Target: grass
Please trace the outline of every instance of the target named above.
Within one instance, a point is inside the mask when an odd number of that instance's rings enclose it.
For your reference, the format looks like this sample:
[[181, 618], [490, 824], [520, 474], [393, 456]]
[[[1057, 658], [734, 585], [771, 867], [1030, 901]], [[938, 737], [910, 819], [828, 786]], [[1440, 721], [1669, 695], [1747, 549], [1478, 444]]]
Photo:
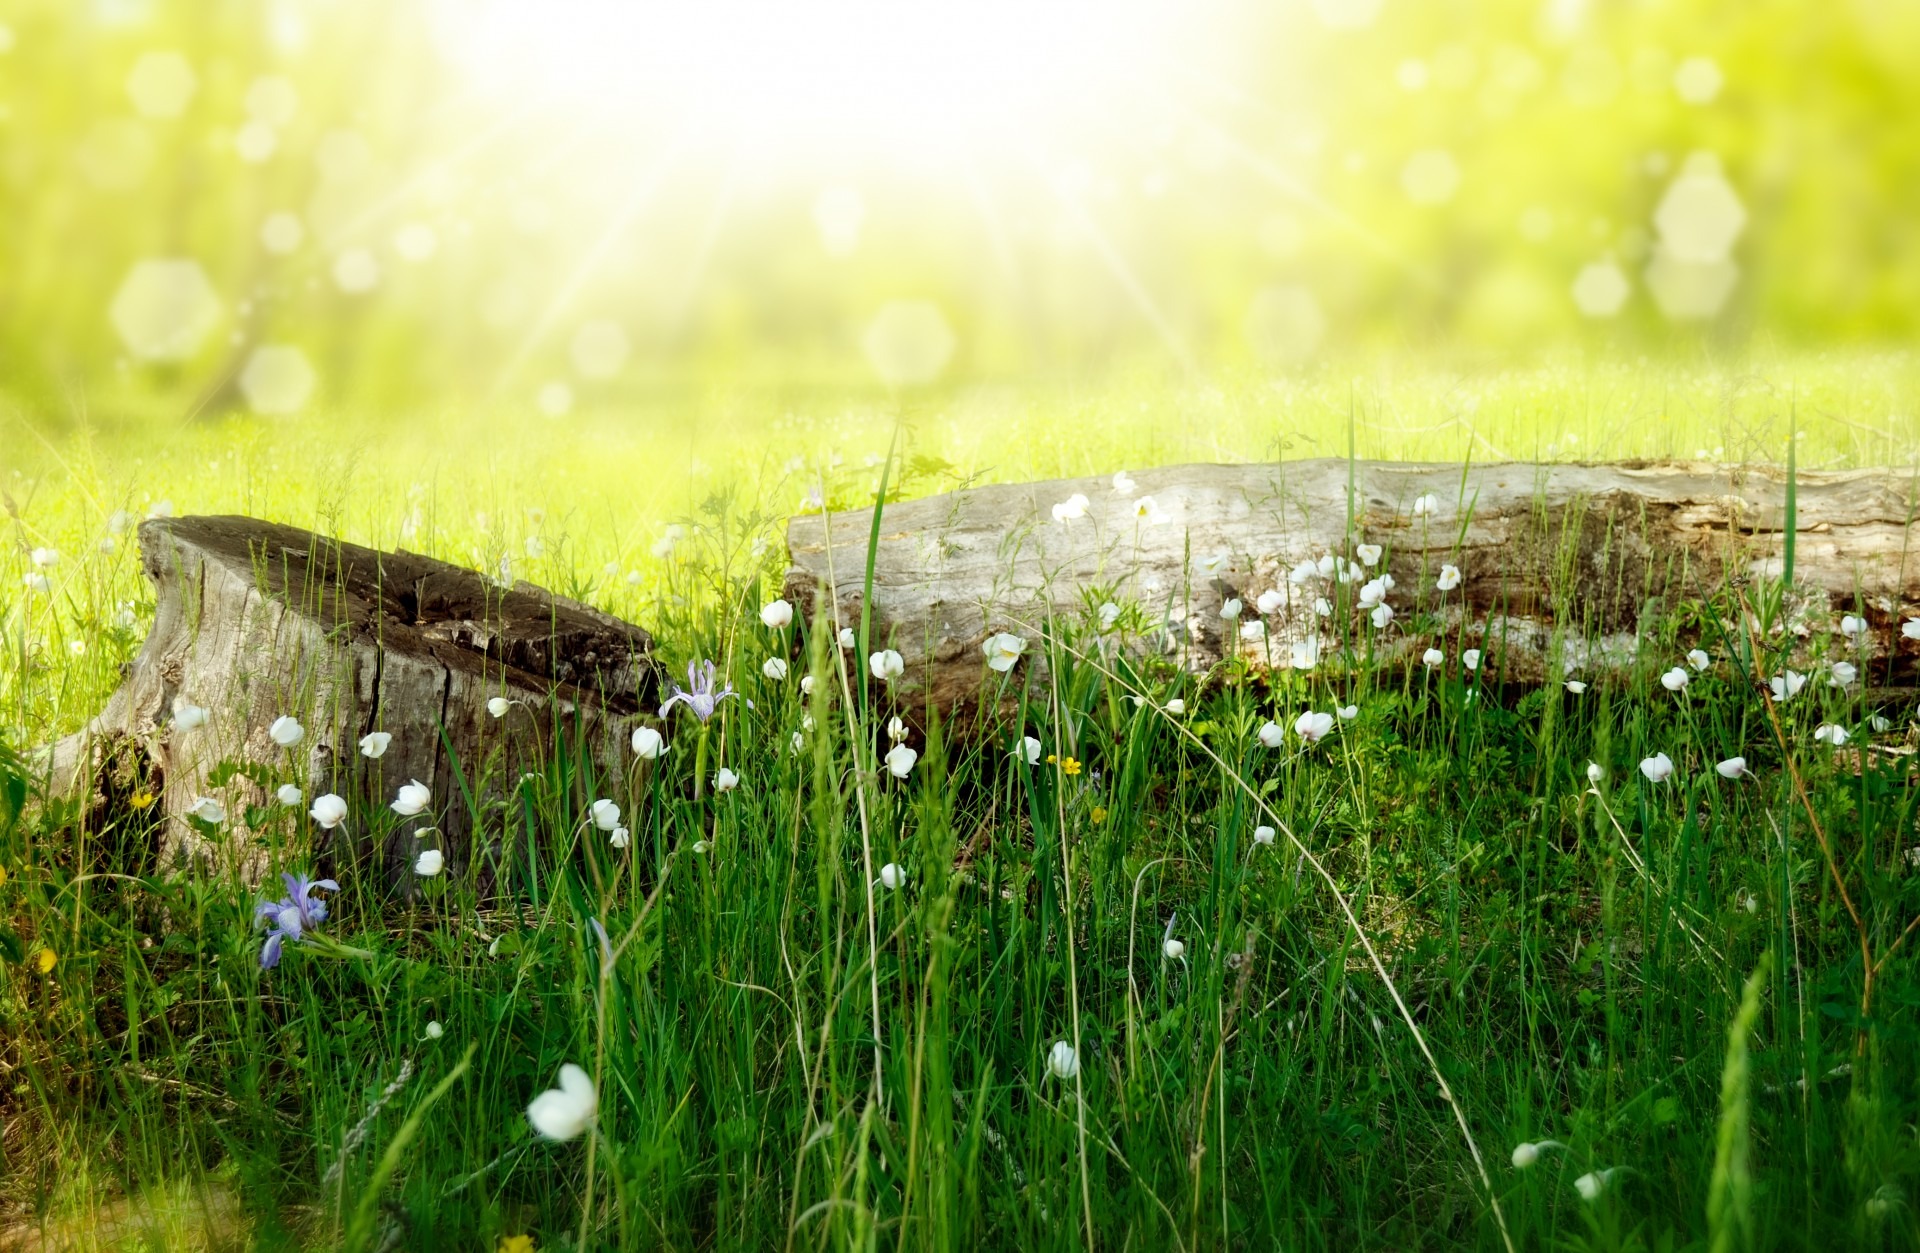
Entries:
[[[882, 1248], [1915, 1248], [1920, 1140], [1920, 944], [1895, 940], [1920, 910], [1912, 758], [1858, 747], [1912, 742], [1908, 696], [1819, 683], [1772, 709], [1751, 678], [1837, 654], [1827, 635], [1714, 635], [1714, 665], [1676, 696], [1655, 680], [1742, 592], [1770, 619], [1770, 588], [1733, 589], [1648, 631], [1637, 667], [1573, 693], [1503, 688], [1496, 673], [1373, 671], [1359, 661], [1274, 677], [1099, 663], [1089, 623], [1050, 624], [1047, 681], [1014, 670], [1015, 717], [989, 728], [924, 726], [908, 780], [878, 764], [894, 699], [821, 635], [759, 623], [780, 559], [775, 525], [821, 465], [835, 503], [869, 502], [884, 466], [898, 491], [1192, 459], [1293, 455], [1525, 455], [1782, 454], [1797, 419], [1801, 466], [1913, 460], [1913, 363], [1892, 358], [1795, 365], [1785, 376], [1627, 369], [1250, 387], [936, 396], [895, 410], [872, 398], [696, 398], [686, 411], [525, 428], [507, 416], [426, 418], [397, 433], [350, 414], [329, 425], [10, 422], [8, 499], [18, 551], [0, 558], [0, 739], [8, 748], [0, 811], [0, 1243], [43, 1231], [66, 1247], [451, 1248]], [[263, 973], [250, 889], [218, 871], [167, 877], [139, 861], [152, 820], [126, 809], [87, 827], [31, 804], [24, 751], [94, 711], [142, 637], [143, 587], [126, 535], [101, 553], [110, 515], [166, 498], [181, 512], [245, 511], [523, 575], [627, 615], [657, 633], [669, 664], [715, 656], [747, 695], [702, 727], [677, 714], [667, 757], [589, 786], [625, 807], [634, 842], [612, 849], [551, 771], [486, 820], [503, 849], [492, 884], [443, 875], [408, 903], [342, 853], [326, 936]], [[536, 1138], [524, 1110], [569, 1062], [596, 1079], [596, 1129], [562, 1144]], [[1351, 702], [1359, 711], [1317, 746], [1260, 747], [1260, 723]], [[288, 870], [311, 870], [311, 822], [282, 812], [257, 832]], [[48, 595], [22, 590], [33, 546], [59, 548]], [[1820, 721], [1854, 728], [1853, 752], [1812, 742]], [[353, 796], [349, 830], [373, 824], [386, 797]], [[1656, 785], [1635, 766], [1660, 751], [1679, 768]], [[1711, 765], [1739, 752], [1756, 777], [1725, 781]], [[759, 660], [786, 649], [792, 678], [765, 679]], [[1077, 1046], [1066, 1076], [1048, 1066], [1058, 1041]], [[741, 773], [737, 791], [710, 790], [719, 763]], [[1865, 965], [1879, 961], [1870, 1015], [1861, 1013]], [[1024, 732], [1044, 743], [1040, 762], [1010, 751]], [[1558, 1142], [1519, 1170], [1516, 1144]]]

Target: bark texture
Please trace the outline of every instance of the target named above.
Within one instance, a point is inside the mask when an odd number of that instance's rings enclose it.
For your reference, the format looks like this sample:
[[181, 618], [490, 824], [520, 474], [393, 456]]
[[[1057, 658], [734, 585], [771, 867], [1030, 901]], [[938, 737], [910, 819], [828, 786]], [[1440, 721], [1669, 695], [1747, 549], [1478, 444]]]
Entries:
[[[1649, 662], [1649, 632], [1683, 604], [1783, 571], [1787, 478], [1780, 469], [1666, 464], [1417, 464], [1318, 460], [1256, 465], [1190, 465], [1138, 472], [1124, 493], [1103, 478], [982, 487], [886, 507], [874, 564], [873, 635], [904, 655], [906, 691], [944, 710], [976, 701], [989, 678], [981, 647], [990, 633], [1011, 631], [1038, 647], [1043, 622], [1073, 621], [1094, 635], [1102, 603], [1127, 609], [1111, 636], [1138, 651], [1157, 651], [1197, 674], [1236, 654], [1258, 667], [1333, 666], [1364, 652], [1404, 661], [1438, 645], [1454, 667], [1465, 648], [1483, 649], [1487, 671], [1523, 683]], [[1920, 482], [1911, 470], [1799, 474], [1791, 624], [1806, 658], [1850, 656], [1877, 686], [1911, 685], [1920, 643], [1902, 638], [1899, 625], [1920, 604], [1920, 554], [1908, 553]], [[795, 516], [789, 524], [788, 598], [848, 625], [859, 623], [871, 514]], [[1357, 601], [1365, 580], [1390, 572], [1394, 621], [1379, 630]], [[1656, 649], [1664, 668], [1696, 640], [1721, 656], [1712, 624], [1697, 621]], [[1289, 578], [1295, 567], [1332, 556], [1354, 563], [1351, 577]], [[1864, 616], [1869, 632], [1851, 643], [1835, 634], [1841, 613]], [[1446, 564], [1461, 571], [1456, 588], [1436, 586]], [[1362, 565], [1361, 544], [1381, 547], [1377, 566]], [[1280, 607], [1262, 614], [1257, 599], [1277, 591]], [[1223, 605], [1240, 600], [1239, 620], [1222, 619]]]
[[[553, 771], [558, 760], [618, 771], [625, 735], [658, 693], [650, 638], [642, 629], [522, 582], [506, 589], [473, 571], [405, 552], [386, 553], [251, 518], [223, 516], [149, 520], [139, 529], [143, 563], [158, 602], [151, 633], [100, 717], [51, 749], [50, 791], [70, 796], [116, 787], [111, 775], [133, 771], [164, 812], [163, 862], [196, 856], [233, 860], [251, 880], [263, 867], [269, 833], [316, 831], [306, 809], [320, 793], [337, 793], [353, 803], [344, 836], [363, 850], [381, 849], [389, 869], [399, 877], [420, 845], [414, 832], [432, 826], [452, 872], [474, 855], [473, 832], [527, 771]], [[404, 819], [389, 808], [398, 787], [415, 779], [432, 789], [429, 811]], [[228, 817], [216, 839], [186, 820], [201, 796], [221, 802]], [[289, 748], [273, 741], [268, 727], [284, 714], [303, 724], [304, 736]], [[393, 737], [382, 757], [363, 756], [359, 740], [375, 730]], [[206, 725], [190, 729], [176, 720], [184, 704], [208, 710]], [[278, 803], [273, 790], [289, 782], [304, 793], [297, 809]], [[505, 718], [492, 717], [487, 704], [496, 696], [511, 702]]]

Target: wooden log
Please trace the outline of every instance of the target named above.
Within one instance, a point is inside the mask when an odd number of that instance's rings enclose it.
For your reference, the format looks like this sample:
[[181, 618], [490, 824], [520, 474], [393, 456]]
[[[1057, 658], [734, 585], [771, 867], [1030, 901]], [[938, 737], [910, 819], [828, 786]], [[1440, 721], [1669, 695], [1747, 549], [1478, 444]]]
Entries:
[[[873, 638], [899, 650], [906, 664], [904, 691], [946, 710], [975, 700], [989, 676], [981, 649], [988, 635], [1006, 630], [1038, 644], [1043, 623], [1069, 620], [1096, 634], [1099, 605], [1110, 602], [1129, 611], [1109, 634], [1203, 674], [1234, 655], [1257, 667], [1336, 666], [1370, 648], [1375, 659], [1407, 661], [1438, 645], [1454, 667], [1465, 648], [1483, 649], [1487, 671], [1509, 681], [1537, 682], [1638, 664], [1655, 623], [1679, 605], [1783, 570], [1786, 478], [1780, 469], [1673, 464], [1416, 464], [1317, 459], [1277, 464], [1180, 466], [1136, 472], [1123, 491], [1103, 477], [984, 487], [886, 506], [873, 576]], [[1920, 481], [1913, 470], [1799, 474], [1790, 630], [1805, 637], [1801, 655], [1843, 655], [1835, 629], [1841, 613], [1863, 616], [1869, 628], [1846, 652], [1878, 686], [1911, 684], [1920, 645], [1899, 632], [1920, 601], [1920, 554], [1908, 552]], [[787, 598], [848, 625], [859, 622], [871, 513], [851, 511], [790, 519]], [[1360, 593], [1377, 575], [1391, 574], [1393, 622], [1376, 630]], [[1458, 586], [1439, 589], [1444, 565], [1459, 568]], [[1711, 629], [1688, 635], [1722, 656]], [[1680, 660], [1666, 643], [1657, 652], [1663, 668]], [[1223, 605], [1240, 600], [1239, 620], [1223, 619]], [[1258, 608], [1262, 593], [1278, 593], [1271, 613]], [[1291, 573], [1318, 562], [1310, 579]]]
[[[385, 553], [245, 516], [151, 519], [139, 529], [143, 564], [157, 595], [153, 630], [100, 717], [50, 750], [49, 790], [70, 797], [98, 789], [110, 758], [155, 794], [165, 818], [162, 863], [209, 856], [257, 880], [274, 833], [316, 831], [307, 811], [318, 794], [335, 793], [354, 803], [344, 832], [362, 848], [379, 847], [399, 881], [419, 845], [414, 832], [434, 826], [451, 871], [465, 867], [478, 819], [520, 780], [566, 755], [618, 772], [630, 724], [658, 696], [651, 638], [635, 626], [522, 582], [507, 589], [471, 570], [406, 552]], [[389, 807], [400, 786], [416, 780], [432, 789], [431, 809], [405, 818]], [[214, 798], [227, 812], [217, 839], [187, 819], [201, 797]], [[299, 721], [304, 733], [290, 746], [275, 742], [270, 727], [282, 716]], [[373, 731], [392, 736], [378, 759], [362, 754], [359, 741]], [[279, 802], [274, 791], [289, 782], [304, 794], [297, 808]], [[503, 717], [489, 711], [495, 698], [510, 702]]]

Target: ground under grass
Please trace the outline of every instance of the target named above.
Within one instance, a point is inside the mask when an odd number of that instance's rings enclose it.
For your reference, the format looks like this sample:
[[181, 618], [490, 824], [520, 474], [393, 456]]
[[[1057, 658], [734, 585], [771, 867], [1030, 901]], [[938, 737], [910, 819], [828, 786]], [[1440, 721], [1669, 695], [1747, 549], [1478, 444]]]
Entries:
[[[1349, 381], [1237, 388], [760, 402], [709, 396], [632, 421], [607, 413], [567, 427], [441, 414], [389, 432], [366, 414], [295, 426], [230, 419], [121, 427], [9, 418], [7, 489], [16, 549], [0, 559], [0, 869], [0, 1241], [48, 1231], [78, 1247], [447, 1248], [865, 1247], [1166, 1248], [1911, 1248], [1920, 1242], [1920, 943], [1897, 941], [1920, 908], [1912, 695], [1826, 681], [1846, 647], [1835, 631], [1699, 634], [1726, 606], [1684, 606], [1646, 635], [1640, 664], [1579, 691], [1506, 687], [1498, 668], [1374, 671], [1352, 656], [1283, 677], [1077, 661], [1101, 636], [1096, 622], [1061, 623], [1008, 678], [1017, 711], [994, 725], [937, 728], [910, 707], [917, 760], [902, 779], [884, 761], [895, 694], [827, 640], [761, 622], [780, 563], [775, 523], [811, 485], [857, 505], [903, 415], [907, 490], [1178, 461], [1289, 455], [1670, 455], [1773, 459], [1800, 427], [1803, 465], [1911, 459], [1909, 361], [1796, 364], [1787, 380], [1734, 371], [1588, 370], [1369, 388]], [[177, 512], [243, 511], [521, 575], [604, 605], [654, 629], [669, 665], [712, 656], [742, 691], [706, 723], [676, 711], [665, 755], [608, 778], [561, 759], [482, 817], [492, 856], [399, 890], [364, 863], [391, 796], [349, 795], [348, 838], [320, 843], [303, 803], [251, 824], [284, 869], [336, 878], [318, 934], [263, 971], [256, 890], [216, 868], [167, 874], [148, 810], [127, 807], [77, 823], [34, 806], [28, 749], [92, 712], [143, 635], [144, 591], [118, 511], [137, 517], [167, 500]], [[562, 1141], [538, 1135], [526, 1111], [571, 1063], [594, 1083], [593, 1124]], [[1815, 677], [1774, 711], [1753, 679], [1792, 666]], [[616, 800], [627, 845], [616, 848], [585, 804]], [[1302, 711], [1340, 711], [1317, 743], [1291, 730]], [[1693, 675], [1678, 693], [1656, 677], [1678, 663]]]

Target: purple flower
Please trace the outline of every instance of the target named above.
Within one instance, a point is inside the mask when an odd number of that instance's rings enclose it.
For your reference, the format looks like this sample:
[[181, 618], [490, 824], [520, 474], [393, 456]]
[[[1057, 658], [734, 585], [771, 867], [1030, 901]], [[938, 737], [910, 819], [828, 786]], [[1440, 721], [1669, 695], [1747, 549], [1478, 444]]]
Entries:
[[[689, 662], [688, 669], [689, 688], [683, 689], [677, 684], [671, 684], [674, 694], [661, 706], [660, 715], [664, 719], [675, 704], [684, 702], [703, 724], [712, 717], [720, 701], [730, 696], [740, 698], [729, 681], [722, 689], [715, 691], [715, 664], [710, 660], [705, 663], [704, 674], [697, 663]], [[747, 706], [752, 709], [752, 702], [748, 699]]]
[[271, 928], [261, 953], [260, 964], [263, 969], [271, 969], [278, 965], [284, 940], [300, 941], [308, 930], [315, 928], [327, 918], [326, 902], [311, 895], [317, 888], [338, 892], [338, 884], [332, 879], [311, 880], [304, 876], [282, 873], [282, 878], [289, 895], [283, 900], [257, 903], [254, 913], [255, 926], [266, 920]]

